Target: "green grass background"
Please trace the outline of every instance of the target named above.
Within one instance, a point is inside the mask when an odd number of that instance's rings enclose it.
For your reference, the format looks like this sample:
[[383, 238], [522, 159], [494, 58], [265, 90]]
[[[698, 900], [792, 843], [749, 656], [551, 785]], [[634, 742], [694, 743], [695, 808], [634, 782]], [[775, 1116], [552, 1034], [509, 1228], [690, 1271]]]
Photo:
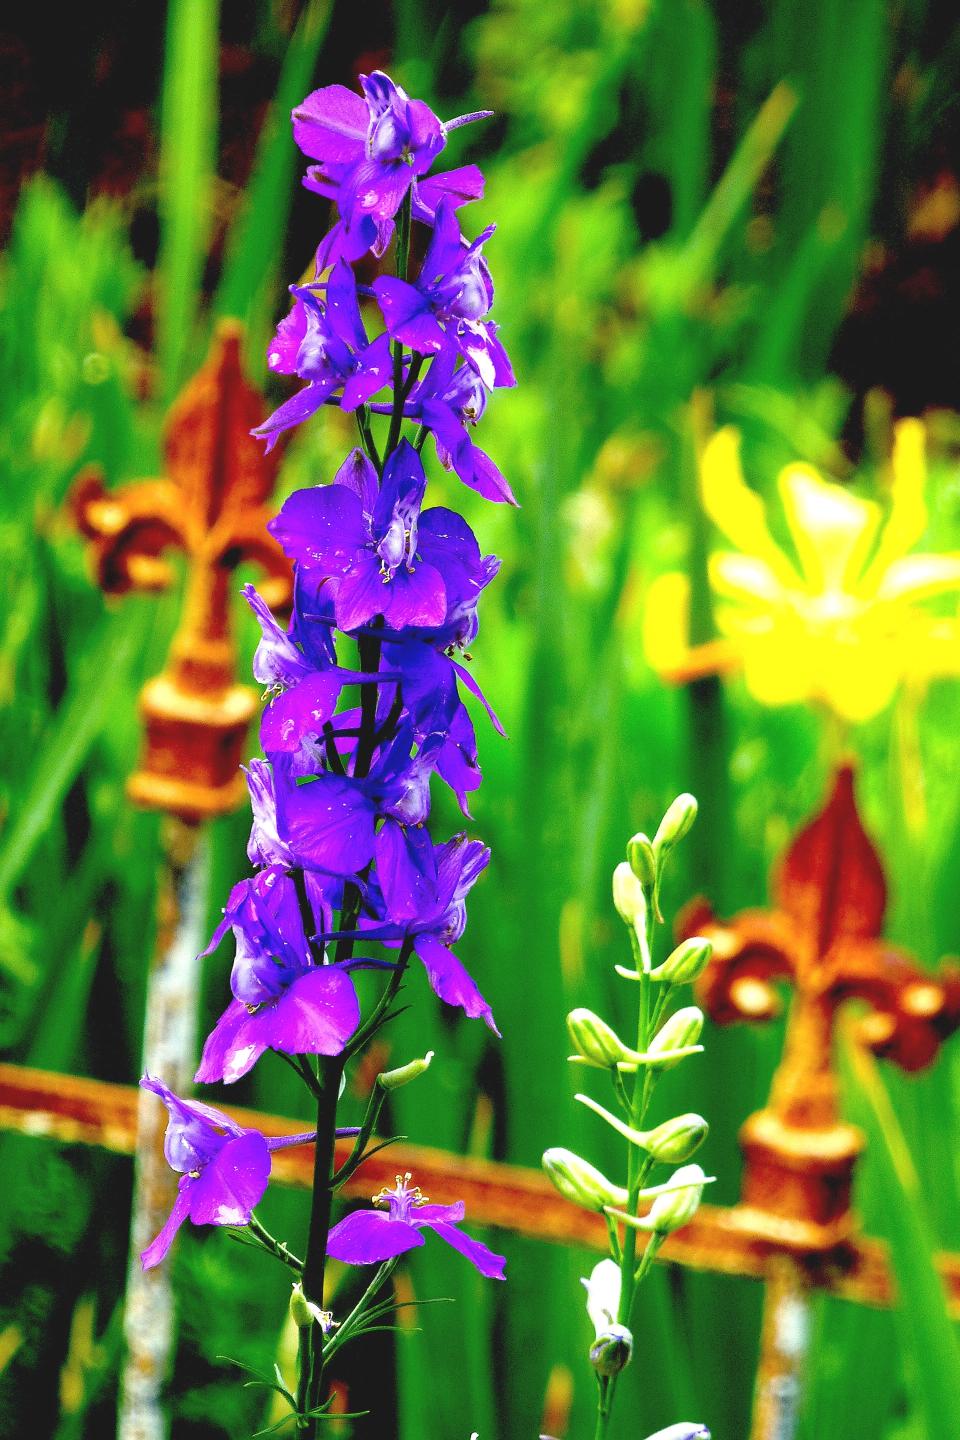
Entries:
[[[484, 164], [489, 190], [464, 223], [499, 222], [488, 249], [520, 388], [493, 397], [481, 437], [523, 502], [519, 512], [485, 506], [437, 471], [434, 495], [461, 507], [504, 569], [485, 601], [474, 669], [511, 735], [504, 743], [477, 717], [485, 779], [473, 827], [494, 849], [490, 872], [475, 893], [463, 953], [496, 1010], [503, 1042], [441, 1013], [418, 975], [390, 1040], [397, 1060], [437, 1049], [430, 1076], [397, 1096], [393, 1121], [411, 1139], [530, 1165], [559, 1142], [613, 1163], [597, 1127], [573, 1102], [562, 1016], [582, 1003], [625, 1025], [628, 1000], [612, 973], [622, 942], [608, 899], [609, 875], [630, 832], [652, 824], [678, 789], [699, 794], [702, 818], [668, 900], [705, 890], [723, 912], [765, 900], [768, 868], [826, 784], [826, 744], [812, 711], [760, 711], [735, 682], [669, 690], [643, 664], [639, 601], [654, 574], [687, 564], [699, 593], [708, 536], [692, 502], [691, 407], [706, 392], [717, 419], [742, 426], [749, 475], [762, 491], [794, 456], [829, 468], [856, 401], [829, 369], [831, 352], [872, 236], [896, 247], [907, 233], [910, 193], [956, 83], [958, 44], [924, 0], [770, 0], [750, 6], [692, 0], [498, 0], [469, 14], [421, 0], [396, 0], [393, 75], [445, 115], [489, 104], [496, 124], [453, 137], [450, 156]], [[161, 246], [153, 274], [133, 260], [125, 204], [95, 198], [80, 212], [43, 176], [25, 187], [0, 273], [0, 747], [0, 1045], [8, 1059], [117, 1080], [136, 1078], [159, 849], [157, 818], [131, 811], [122, 788], [138, 752], [137, 689], [162, 666], [178, 610], [177, 593], [106, 603], [93, 586], [63, 504], [76, 470], [95, 460], [113, 484], [157, 472], [163, 407], [201, 358], [217, 314], [246, 320], [250, 374], [264, 384], [263, 344], [309, 251], [286, 274], [279, 258], [300, 164], [284, 117], [309, 87], [332, 80], [324, 58], [331, 6], [313, 0], [288, 32], [264, 4], [260, 44], [279, 61], [276, 102], [259, 131], [253, 170], [212, 277], [206, 261], [216, 198], [218, 8], [209, 0], [170, 0], [155, 194]], [[960, 1051], [954, 1044], [932, 1073], [916, 1078], [844, 1064], [848, 1112], [870, 1135], [856, 1195], [868, 1231], [891, 1242], [904, 1300], [892, 1315], [819, 1299], [801, 1439], [938, 1440], [960, 1435], [960, 1355], [929, 1260], [934, 1246], [960, 1247], [957, 1099]], [[103, 1155], [0, 1135], [0, 1435], [92, 1440], [112, 1432], [130, 1167]], [[427, 1247], [408, 1269], [414, 1295], [455, 1300], [418, 1312], [419, 1330], [357, 1352], [349, 1375], [351, 1408], [373, 1394], [377, 1418], [355, 1432], [409, 1440], [513, 1440], [538, 1434], [546, 1395], [573, 1386], [568, 1436], [592, 1434], [582, 1255], [494, 1234], [509, 1256], [509, 1285], [483, 1286], [458, 1258]], [[856, 732], [864, 810], [892, 877], [889, 933], [929, 967], [959, 942], [958, 686], [941, 682], [916, 714], [895, 707]], [[641, 1296], [635, 1362], [623, 1383], [613, 1435], [627, 1440], [688, 1414], [708, 1421], [717, 1440], [747, 1434], [762, 1294], [753, 1282], [658, 1270]], [[221, 1236], [192, 1232], [175, 1255], [181, 1338], [170, 1397], [175, 1437], [245, 1437], [268, 1417], [218, 1355], [265, 1367], [282, 1351], [286, 1279]], [[661, 1104], [703, 1110], [713, 1125], [704, 1160], [722, 1204], [739, 1194], [738, 1125], [764, 1099], [782, 1039], [777, 1029], [708, 1031], [706, 1056], [676, 1075]], [[939, 414], [926, 549], [960, 542], [956, 419]], [[289, 447], [280, 490], [328, 477], [352, 436], [332, 412]], [[212, 827], [212, 892], [218, 905], [245, 866], [245, 816]], [[303, 1104], [288, 1070], [266, 1059], [236, 1098], [295, 1115]], [[876, 395], [867, 402], [863, 469], [868, 486], [883, 457], [888, 406]], [[304, 1197], [275, 1192], [267, 1205], [275, 1227], [296, 1236], [305, 1222]], [[136, 353], [124, 327], [147, 296], [156, 320], [153, 354]], [[223, 1000], [226, 961], [207, 961], [200, 1002], [210, 1020]], [[673, 201], [656, 226], [631, 200], [650, 193], [650, 175]], [[438, 794], [438, 830], [453, 830], [457, 817]], [[237, 608], [245, 662], [255, 635]]]

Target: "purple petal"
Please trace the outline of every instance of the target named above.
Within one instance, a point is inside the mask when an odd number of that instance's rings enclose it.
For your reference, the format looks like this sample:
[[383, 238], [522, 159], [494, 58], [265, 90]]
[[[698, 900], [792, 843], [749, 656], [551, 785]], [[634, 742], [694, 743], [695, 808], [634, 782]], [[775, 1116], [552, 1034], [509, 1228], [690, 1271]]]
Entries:
[[345, 777], [325, 775], [307, 783], [283, 790], [278, 805], [278, 824], [281, 835], [301, 862], [308, 867], [340, 875], [354, 875], [373, 858], [375, 807], [359, 784]]
[[367, 104], [361, 96], [341, 85], [331, 85], [312, 92], [292, 113], [294, 139], [299, 148], [310, 158], [326, 162], [350, 163], [362, 155], [370, 117]]
[[413, 219], [433, 222], [438, 204], [446, 196], [452, 197], [457, 207], [468, 202], [482, 198], [484, 191], [484, 177], [478, 166], [468, 165], [419, 180], [414, 192]]
[[326, 287], [327, 314], [329, 325], [338, 338], [355, 350], [364, 349], [368, 343], [361, 316], [357, 295], [356, 279], [353, 270], [341, 258], [333, 268]]
[[319, 734], [335, 710], [344, 681], [343, 671], [336, 669], [309, 675], [294, 687], [274, 699], [266, 706], [261, 719], [260, 735], [262, 747], [267, 754], [282, 752], [295, 753], [304, 734]]
[[376, 838], [376, 856], [377, 872], [389, 918], [398, 922], [411, 921], [435, 907], [437, 900], [437, 874], [433, 848], [428, 832], [422, 827], [406, 828], [387, 817]]
[[506, 733], [498, 717], [489, 703], [472, 673], [457, 661], [451, 660], [451, 664], [457, 675], [468, 689], [482, 704], [499, 735], [506, 736]]
[[399, 1255], [424, 1244], [423, 1237], [414, 1226], [380, 1212], [368, 1210], [358, 1210], [347, 1216], [329, 1231], [327, 1253], [334, 1258], [349, 1264], [373, 1264]]
[[432, 354], [441, 350], [449, 343], [433, 314], [427, 299], [416, 287], [398, 278], [382, 276], [375, 280], [372, 287], [381, 309], [389, 334], [425, 354]]
[[268, 348], [267, 361], [269, 369], [275, 373], [286, 374], [295, 374], [297, 357], [306, 332], [307, 319], [306, 308], [303, 301], [298, 297], [288, 315], [279, 322], [275, 335]]
[[314, 967], [296, 980], [275, 1005], [264, 1009], [264, 1029], [270, 1048], [293, 1055], [302, 1054], [336, 1055], [341, 1053], [360, 1021], [360, 1007], [354, 986], [346, 973], [334, 965]]
[[266, 1190], [271, 1168], [270, 1155], [265, 1138], [258, 1131], [247, 1131], [240, 1137], [230, 1140], [194, 1180], [190, 1190], [190, 1218], [196, 1224], [245, 1225]]
[[380, 610], [391, 629], [398, 630], [408, 626], [430, 627], [442, 624], [447, 612], [446, 588], [442, 574], [430, 564], [420, 562], [412, 572], [402, 568], [397, 570], [387, 586], [381, 586], [381, 601]]
[[164, 1259], [178, 1230], [187, 1218], [190, 1211], [190, 1187], [193, 1182], [189, 1176], [184, 1175], [180, 1181], [177, 1195], [171, 1211], [158, 1236], [139, 1254], [143, 1271], [154, 1267]]
[[306, 566], [320, 568], [330, 574], [341, 575], [368, 541], [368, 530], [364, 522], [362, 507], [357, 495], [342, 484], [296, 490], [284, 503], [278, 515], [268, 523], [268, 529], [279, 542], [288, 556]]
[[280, 434], [314, 415], [337, 386], [337, 381], [335, 377], [323, 382], [310, 383], [281, 405], [259, 426], [250, 432], [253, 436], [267, 440], [267, 453], [272, 449]]
[[446, 143], [444, 130], [438, 118], [425, 102], [418, 100], [410, 100], [407, 107], [407, 119], [409, 127], [409, 147], [413, 163], [413, 170], [418, 175], [424, 174], [443, 149]]
[[384, 581], [377, 556], [370, 550], [359, 557], [338, 587], [336, 598], [336, 616], [338, 628], [347, 633], [365, 624], [383, 611], [385, 605], [388, 586]]
[[414, 179], [413, 168], [401, 160], [386, 162], [372, 158], [357, 166], [351, 177], [350, 186], [352, 202], [361, 214], [369, 215], [380, 221], [393, 219]]
[[392, 368], [389, 337], [385, 334], [378, 337], [358, 355], [358, 367], [345, 383], [341, 400], [341, 409], [350, 413], [366, 402], [390, 381]]
[[347, 487], [358, 496], [365, 514], [372, 515], [378, 494], [378, 480], [375, 467], [360, 447], [355, 447], [350, 453], [337, 472], [332, 483]]
[[459, 1229], [456, 1225], [440, 1221], [430, 1226], [436, 1234], [468, 1259], [482, 1275], [488, 1278], [505, 1279], [505, 1270], [506, 1258], [493, 1252], [481, 1242], [474, 1239]]
[[264, 1011], [260, 1010], [251, 1016], [247, 1006], [233, 998], [205, 1041], [200, 1064], [193, 1079], [199, 1083], [234, 1083], [249, 1071], [268, 1047], [268, 1041], [261, 1025], [257, 1023]]
[[499, 1032], [493, 1019], [492, 1011], [473, 980], [457, 957], [444, 945], [432, 936], [424, 934], [416, 937], [415, 944], [416, 952], [426, 968], [431, 988], [445, 1003], [462, 1008], [470, 1018], [482, 1018], [491, 1030], [499, 1036]]

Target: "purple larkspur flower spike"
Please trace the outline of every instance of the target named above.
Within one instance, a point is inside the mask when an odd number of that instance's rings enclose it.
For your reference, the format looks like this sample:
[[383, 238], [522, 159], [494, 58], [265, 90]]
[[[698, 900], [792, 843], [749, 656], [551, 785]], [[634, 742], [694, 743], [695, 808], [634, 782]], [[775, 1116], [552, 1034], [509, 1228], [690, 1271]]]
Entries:
[[[223, 918], [204, 953], [214, 950], [230, 927], [236, 939], [236, 954], [231, 973], [232, 1000], [206, 1040], [196, 1081], [233, 1083], [247, 1073], [268, 1048], [287, 1054], [340, 1054], [360, 1022], [360, 1006], [350, 977], [341, 966], [315, 964], [309, 950], [294, 880], [275, 864], [233, 887]], [[315, 899], [314, 914], [323, 913]]]
[[418, 1188], [411, 1185], [410, 1172], [403, 1176], [397, 1175], [394, 1189], [385, 1189], [374, 1197], [374, 1204], [387, 1206], [385, 1211], [362, 1209], [351, 1213], [331, 1229], [328, 1239], [328, 1255], [343, 1262], [358, 1265], [380, 1263], [424, 1244], [422, 1230], [429, 1229], [467, 1258], [483, 1276], [504, 1280], [505, 1259], [461, 1230], [458, 1223], [465, 1217], [463, 1201], [447, 1206], [429, 1204]]

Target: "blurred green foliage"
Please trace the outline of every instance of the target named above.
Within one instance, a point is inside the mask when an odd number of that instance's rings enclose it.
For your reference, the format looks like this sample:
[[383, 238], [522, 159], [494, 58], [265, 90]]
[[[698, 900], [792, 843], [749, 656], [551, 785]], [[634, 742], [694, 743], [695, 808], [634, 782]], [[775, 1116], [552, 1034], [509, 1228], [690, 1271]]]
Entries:
[[[955, 44], [928, 62], [930, 17], [922, 0], [891, 8], [877, 0], [772, 0], [744, 9], [724, 0], [497, 0], [467, 21], [429, 0], [397, 0], [394, 74], [444, 114], [489, 104], [497, 121], [451, 138], [451, 163], [483, 162], [488, 195], [464, 223], [499, 222], [490, 250], [500, 319], [521, 383], [491, 402], [483, 435], [523, 502], [519, 514], [483, 506], [437, 471], [436, 495], [458, 505], [505, 566], [485, 605], [475, 671], [511, 733], [505, 744], [476, 716], [486, 783], [476, 802], [476, 830], [494, 849], [462, 949], [496, 1010], [503, 1043], [438, 1011], [419, 975], [410, 980], [411, 1007], [389, 1032], [396, 1060], [437, 1049], [430, 1075], [394, 1098], [393, 1126], [415, 1140], [534, 1165], [546, 1144], [580, 1144], [602, 1160], [603, 1137], [571, 1099], [562, 1016], [578, 1003], [620, 1020], [611, 963], [622, 958], [606, 887], [626, 835], [654, 820], [677, 790], [694, 789], [702, 803], [693, 863], [674, 880], [671, 906], [702, 889], [725, 911], [763, 901], [768, 867], [822, 792], [827, 752], [815, 714], [759, 711], [733, 683], [665, 689], [642, 662], [639, 620], [649, 578], [681, 563], [692, 572], [696, 631], [711, 634], [703, 565], [710, 538], [695, 503], [692, 453], [703, 415], [741, 425], [750, 475], [771, 477], [791, 457], [843, 473], [839, 435], [851, 403], [828, 363], [869, 236], [904, 237], [910, 175], [957, 72]], [[299, 163], [283, 115], [312, 83], [329, 83], [322, 49], [331, 6], [307, 4], [289, 42], [245, 199], [226, 238], [218, 286], [204, 274], [216, 169], [216, 8], [173, 0], [161, 112], [158, 270], [147, 276], [130, 255], [123, 204], [94, 200], [80, 216], [43, 177], [26, 186], [0, 276], [0, 545], [5, 589], [0, 647], [3, 766], [0, 804], [0, 1045], [15, 1060], [131, 1081], [136, 1075], [158, 856], [156, 820], [129, 810], [122, 788], [137, 751], [136, 691], [163, 663], [178, 597], [105, 603], [91, 585], [63, 504], [72, 475], [90, 460], [115, 482], [156, 472], [163, 403], [201, 355], [213, 314], [238, 313], [249, 322], [251, 374], [265, 383], [257, 347], [283, 304], [281, 246]], [[846, 1067], [850, 1112], [871, 1134], [858, 1197], [869, 1232], [890, 1239], [905, 1297], [897, 1317], [822, 1300], [800, 1436], [828, 1440], [850, 1432], [896, 1440], [959, 1435], [956, 1341], [929, 1263], [932, 1244], [960, 1246], [955, 1113], [960, 1057], [950, 1051], [933, 1073], [913, 1080]], [[373, 1380], [375, 1416], [355, 1433], [449, 1440], [537, 1435], [547, 1395], [571, 1438], [587, 1433], [593, 1407], [578, 1254], [498, 1235], [509, 1256], [509, 1285], [485, 1287], [456, 1258], [425, 1248], [408, 1271], [413, 1295], [457, 1301], [418, 1311], [417, 1330], [366, 1350], [346, 1377], [357, 1402]], [[122, 1161], [1, 1136], [0, 1436], [47, 1432], [71, 1440], [111, 1433], [129, 1177]], [[957, 942], [960, 804], [954, 780], [960, 696], [944, 682], [918, 711], [907, 702], [858, 731], [864, 808], [892, 875], [891, 933], [929, 965]], [[641, 1435], [687, 1413], [707, 1418], [717, 1440], [747, 1434], [762, 1294], [751, 1282], [661, 1270], [646, 1289], [614, 1434]], [[175, 1259], [182, 1337], [171, 1398], [177, 1437], [240, 1437], [270, 1418], [221, 1357], [265, 1368], [284, 1351], [285, 1278], [220, 1234], [189, 1233]], [[713, 1033], [705, 1062], [664, 1082], [664, 1109], [704, 1109], [715, 1123], [704, 1158], [722, 1204], [738, 1195], [737, 1127], [764, 1098], [782, 1037], [776, 1028]], [[334, 413], [289, 448], [282, 489], [328, 476], [352, 433]], [[960, 487], [945, 420], [925, 549], [959, 544]], [[288, 1070], [266, 1059], [236, 1098], [293, 1114], [302, 1102]], [[213, 827], [216, 897], [246, 868], [243, 815]], [[156, 316], [157, 356], [144, 356], [128, 338], [131, 311], [148, 296]], [[295, 1235], [304, 1225], [303, 1196], [270, 1194], [271, 1228]], [[215, 956], [204, 970], [205, 1016], [222, 1004], [225, 961]], [[879, 463], [886, 437], [882, 405], [867, 428], [866, 468]], [[453, 810], [437, 796], [439, 827], [455, 827]]]

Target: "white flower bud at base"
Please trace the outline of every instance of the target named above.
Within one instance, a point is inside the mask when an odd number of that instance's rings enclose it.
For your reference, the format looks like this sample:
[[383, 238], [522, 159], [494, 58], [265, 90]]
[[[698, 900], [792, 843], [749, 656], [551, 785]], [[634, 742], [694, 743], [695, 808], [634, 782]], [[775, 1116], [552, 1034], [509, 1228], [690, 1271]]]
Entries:
[[609, 1378], [619, 1374], [629, 1363], [632, 1357], [633, 1341], [632, 1333], [626, 1326], [615, 1323], [597, 1337], [589, 1352], [591, 1365], [599, 1376]]

